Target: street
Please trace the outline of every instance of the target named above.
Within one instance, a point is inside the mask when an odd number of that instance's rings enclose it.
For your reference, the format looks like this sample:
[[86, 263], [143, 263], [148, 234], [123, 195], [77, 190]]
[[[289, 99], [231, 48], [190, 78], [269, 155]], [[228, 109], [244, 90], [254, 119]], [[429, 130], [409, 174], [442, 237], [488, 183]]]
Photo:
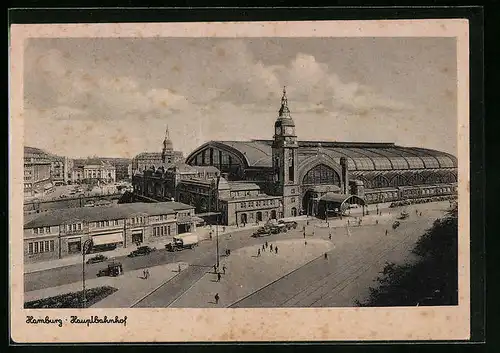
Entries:
[[[321, 257], [301, 265], [271, 281], [260, 288], [255, 288], [235, 302], [221, 304], [233, 307], [272, 307], [353, 306], [356, 299], [361, 300], [368, 294], [368, 287], [375, 285], [374, 281], [386, 262], [400, 263], [412, 260], [411, 249], [426, 229], [430, 228], [435, 219], [441, 217], [447, 208], [447, 203], [427, 204], [408, 207], [410, 213], [418, 209], [422, 216], [418, 216], [413, 213], [408, 219], [400, 221], [402, 225], [396, 230], [392, 230], [391, 224], [402, 209], [393, 209], [388, 212], [384, 210], [384, 216], [375, 216], [379, 222], [358, 226], [327, 228], [325, 221], [314, 220], [309, 227], [305, 241], [326, 241], [334, 247], [325, 248], [328, 258]], [[196, 249], [177, 252], [168, 252], [162, 247], [149, 255], [132, 258], [124, 257], [115, 258], [123, 264], [124, 272], [166, 264], [180, 262], [190, 264], [186, 270], [142, 299], [134, 307], [165, 307], [173, 305], [189, 307], [189, 298], [196, 298], [196, 293], [190, 294], [203, 277], [212, 271], [216, 260], [215, 235], [212, 240], [202, 241]], [[303, 244], [303, 224], [299, 224], [298, 228], [285, 233], [257, 238], [250, 237], [255, 229], [246, 229], [230, 234], [224, 234], [219, 237], [219, 249], [222, 262], [226, 261], [224, 257], [224, 249], [231, 249], [230, 261], [238, 257], [232, 253], [244, 249], [256, 254], [265, 242], [274, 243], [293, 241], [297, 244]], [[81, 281], [83, 267], [79, 264], [43, 271], [25, 274], [25, 292], [63, 285]], [[259, 279], [250, 267], [247, 272], [245, 262], [238, 265], [241, 272], [240, 281]], [[98, 271], [106, 266], [106, 263], [86, 265], [86, 279], [95, 278]], [[233, 293], [232, 283], [225, 281], [219, 291]], [[288, 256], [298, 256], [304, 245], [290, 245], [299, 247]], [[279, 260], [277, 256], [269, 266], [280, 267]], [[192, 302], [192, 306], [200, 307], [209, 304]], [[182, 296], [186, 297], [181, 303], [177, 300]], [[328, 239], [331, 232], [332, 240]]]

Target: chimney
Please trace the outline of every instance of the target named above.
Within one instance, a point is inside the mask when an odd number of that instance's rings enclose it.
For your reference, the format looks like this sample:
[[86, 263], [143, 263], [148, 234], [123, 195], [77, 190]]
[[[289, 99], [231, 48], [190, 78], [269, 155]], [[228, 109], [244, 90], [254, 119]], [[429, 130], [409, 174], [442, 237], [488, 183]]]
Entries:
[[342, 177], [341, 175], [342, 180], [343, 190], [342, 189], [343, 194], [349, 194], [349, 189], [348, 170], [348, 163], [346, 157], [341, 157], [340, 162], [342, 170]]

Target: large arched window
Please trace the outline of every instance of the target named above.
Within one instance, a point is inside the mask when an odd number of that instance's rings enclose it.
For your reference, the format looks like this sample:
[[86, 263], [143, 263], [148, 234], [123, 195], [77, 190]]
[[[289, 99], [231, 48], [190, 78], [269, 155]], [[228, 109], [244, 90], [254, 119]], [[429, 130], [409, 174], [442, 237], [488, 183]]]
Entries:
[[441, 176], [437, 173], [433, 173], [429, 175], [428, 175], [426, 179], [425, 180], [425, 184], [439, 184], [443, 182]]
[[446, 183], [453, 183], [457, 182], [457, 179], [455, 174], [451, 172], [445, 172], [441, 177], [443, 182]]
[[387, 178], [381, 175], [379, 175], [372, 179], [371, 186], [373, 188], [381, 188], [388, 187], [389, 185]]
[[408, 181], [407, 180], [404, 176], [400, 175], [396, 175], [391, 179], [390, 186], [395, 187], [408, 185]]
[[303, 184], [308, 185], [317, 185], [322, 184], [335, 185], [340, 186], [340, 178], [338, 174], [331, 168], [323, 164], [319, 164], [307, 172], [303, 179]]

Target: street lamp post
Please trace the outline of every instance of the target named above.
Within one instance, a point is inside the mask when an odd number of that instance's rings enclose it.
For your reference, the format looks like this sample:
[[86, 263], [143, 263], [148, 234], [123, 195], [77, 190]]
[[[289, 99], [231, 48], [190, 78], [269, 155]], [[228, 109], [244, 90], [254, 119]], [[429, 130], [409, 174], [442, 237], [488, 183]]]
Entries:
[[218, 194], [218, 189], [220, 180], [220, 176], [217, 176], [216, 189], [216, 215], [216, 265], [218, 269], [219, 267], [219, 236], [218, 232], [219, 218], [219, 213]]
[[92, 243], [93, 245], [92, 239], [89, 239], [84, 242], [82, 252], [82, 285], [83, 289], [82, 294], [82, 307], [85, 308], [86, 306], [86, 296], [85, 277], [85, 255], [90, 252], [91, 247], [92, 249]]

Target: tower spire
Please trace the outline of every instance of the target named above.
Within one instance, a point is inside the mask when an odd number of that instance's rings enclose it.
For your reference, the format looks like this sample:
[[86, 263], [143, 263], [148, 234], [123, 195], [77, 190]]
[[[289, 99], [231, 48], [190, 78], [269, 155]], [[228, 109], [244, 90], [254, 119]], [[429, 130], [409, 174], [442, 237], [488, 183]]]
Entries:
[[290, 112], [288, 107], [288, 103], [286, 93], [286, 86], [284, 86], [283, 89], [283, 95], [281, 99], [281, 107], [279, 111], [279, 116], [282, 117], [288, 117], [290, 116]]
[[165, 136], [165, 140], [169, 140], [169, 132], [168, 123], [166, 126]]

